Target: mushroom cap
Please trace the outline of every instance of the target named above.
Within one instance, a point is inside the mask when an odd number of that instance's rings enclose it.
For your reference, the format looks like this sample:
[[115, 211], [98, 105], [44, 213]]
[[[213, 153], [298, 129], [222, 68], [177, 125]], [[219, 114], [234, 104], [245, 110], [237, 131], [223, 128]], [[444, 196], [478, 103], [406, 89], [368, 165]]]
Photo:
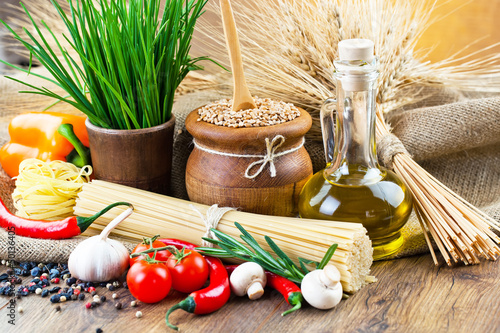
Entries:
[[[255, 299], [261, 296], [267, 281], [264, 269], [256, 263], [252, 262], [247, 262], [238, 266], [233, 272], [230, 277], [230, 282], [231, 288], [234, 294], [238, 296], [243, 296], [250, 291], [249, 296], [251, 299]], [[261, 294], [257, 297], [255, 297], [254, 293]], [[262, 285], [259, 289], [258, 284]]]

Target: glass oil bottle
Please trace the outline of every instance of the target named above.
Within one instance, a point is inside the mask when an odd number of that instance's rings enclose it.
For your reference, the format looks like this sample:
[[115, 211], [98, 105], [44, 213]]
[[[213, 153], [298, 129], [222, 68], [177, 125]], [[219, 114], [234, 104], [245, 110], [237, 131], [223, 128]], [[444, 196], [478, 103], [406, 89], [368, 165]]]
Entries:
[[[339, 42], [340, 61], [334, 61], [337, 97], [326, 100], [321, 110], [321, 124], [327, 164], [325, 169], [318, 172], [306, 183], [301, 192], [299, 202], [299, 213], [302, 218], [308, 218], [362, 223], [367, 230], [374, 250], [374, 259], [380, 259], [396, 252], [403, 242], [400, 231], [408, 219], [412, 208], [412, 195], [403, 182], [394, 172], [379, 166], [376, 156], [375, 129], [375, 107], [376, 85], [378, 74], [376, 67], [377, 61], [373, 55], [374, 45], [372, 41], [364, 39], [352, 39]], [[333, 123], [333, 113], [337, 115]]]

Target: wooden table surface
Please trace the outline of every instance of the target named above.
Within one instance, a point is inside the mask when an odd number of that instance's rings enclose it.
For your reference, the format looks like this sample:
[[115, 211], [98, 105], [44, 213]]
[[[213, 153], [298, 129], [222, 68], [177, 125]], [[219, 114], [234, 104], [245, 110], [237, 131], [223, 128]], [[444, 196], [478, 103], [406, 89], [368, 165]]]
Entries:
[[[500, 320], [498, 313], [500, 306], [500, 284], [497, 280], [500, 275], [500, 263], [487, 261], [475, 266], [447, 267], [444, 263], [435, 267], [429, 254], [394, 260], [375, 262], [371, 272], [378, 278], [378, 282], [368, 285], [330, 311], [321, 311], [306, 305], [300, 310], [285, 317], [279, 314], [290, 307], [276, 291], [266, 289], [265, 295], [259, 300], [255, 301], [233, 296], [223, 308], [213, 314], [201, 316], [189, 314], [179, 309], [171, 314], [170, 320], [184, 332], [465, 332], [500, 332]], [[97, 288], [98, 294], [107, 296], [107, 301], [98, 307], [88, 310], [84, 305], [91, 297], [87, 294], [86, 301], [71, 301], [60, 303], [61, 311], [57, 313], [55, 304], [50, 303], [49, 299], [32, 294], [17, 301], [16, 307], [23, 306], [24, 313], [15, 312], [15, 326], [9, 325], [8, 308], [10, 297], [0, 296], [0, 332], [94, 332], [99, 327], [105, 332], [174, 332], [165, 325], [165, 314], [168, 308], [186, 296], [172, 291], [164, 301], [153, 305], [141, 304], [135, 308], [129, 306], [133, 299], [128, 290], [121, 288], [116, 292], [120, 298], [112, 301], [110, 292], [104, 288]], [[114, 302], [123, 302], [124, 308], [120, 310], [114, 309]], [[142, 318], [135, 318], [136, 310], [144, 313]], [[7, 267], [1, 266], [0, 273], [4, 273]]]

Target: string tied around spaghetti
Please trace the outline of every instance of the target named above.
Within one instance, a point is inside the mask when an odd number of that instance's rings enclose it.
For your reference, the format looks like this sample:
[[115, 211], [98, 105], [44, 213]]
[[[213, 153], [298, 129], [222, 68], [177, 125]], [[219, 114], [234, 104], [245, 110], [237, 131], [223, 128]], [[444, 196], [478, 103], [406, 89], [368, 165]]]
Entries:
[[[236, 209], [231, 207], [225, 207], [219, 208], [217, 204], [210, 206], [207, 210], [205, 216], [193, 205], [191, 203], [190, 206], [194, 211], [198, 213], [206, 228], [205, 235], [204, 233], [203, 237], [212, 239], [216, 239], [215, 235], [211, 229], [217, 229], [218, 224], [225, 213]], [[202, 239], [202, 246], [207, 247], [213, 247], [214, 245]]]
[[[276, 135], [271, 141], [267, 138], [265, 138], [266, 147], [267, 153], [263, 157], [263, 158], [250, 164], [247, 168], [245, 174], [245, 178], [252, 179], [256, 177], [263, 171], [267, 164], [269, 164], [269, 168], [271, 177], [276, 177], [276, 168], [274, 162], [275, 157], [280, 156], [276, 154], [276, 150], [284, 144], [285, 140], [284, 136], [280, 135]], [[255, 166], [261, 164], [258, 170], [252, 174], [250, 174], [250, 170]]]

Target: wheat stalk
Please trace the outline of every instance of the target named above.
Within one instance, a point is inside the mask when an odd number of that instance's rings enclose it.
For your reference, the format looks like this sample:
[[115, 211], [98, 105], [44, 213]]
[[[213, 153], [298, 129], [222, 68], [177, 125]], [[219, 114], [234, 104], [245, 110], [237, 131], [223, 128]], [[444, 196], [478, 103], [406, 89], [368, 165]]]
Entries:
[[[424, 86], [452, 87], [500, 92], [500, 53], [476, 59], [477, 53], [466, 54], [467, 49], [435, 64], [422, 61], [426, 54], [415, 52], [416, 43], [424, 31], [432, 22], [428, 2], [417, 0], [395, 1], [373, 0], [334, 1], [318, 0], [303, 1], [283, 0], [255, 0], [253, 7], [234, 2], [240, 37], [249, 86], [253, 93], [288, 101], [308, 109], [316, 120], [316, 125], [310, 132], [315, 140], [321, 138], [318, 110], [324, 99], [335, 95], [335, 86], [333, 62], [337, 57], [337, 45], [340, 40], [351, 38], [367, 38], [373, 40], [378, 58], [380, 75], [378, 83], [376, 132], [378, 139], [391, 134], [389, 127], [384, 120], [384, 112], [389, 112], [428, 97], [419, 93]], [[462, 262], [466, 264], [479, 264], [479, 258], [495, 259], [500, 253], [500, 239], [489, 228], [500, 230], [497, 223], [449, 189], [422, 168], [407, 153], [399, 153], [393, 157], [393, 169], [403, 179], [414, 195], [416, 213], [419, 218], [434, 261], [439, 264], [426, 231], [433, 237], [447, 264]], [[221, 61], [225, 60], [225, 50], [222, 37], [214, 25], [204, 24], [202, 30], [215, 59]]]
[[[447, 86], [470, 90], [500, 91], [500, 53], [474, 59], [478, 52], [467, 54], [467, 48], [449, 58], [436, 63], [422, 61], [428, 53], [415, 50], [417, 41], [428, 26], [434, 22], [431, 18], [434, 3], [418, 0], [396, 1], [372, 0], [334, 1], [320, 0], [296, 1], [288, 0], [254, 0], [254, 5], [233, 1], [235, 16], [237, 22], [248, 84], [253, 94], [285, 100], [307, 109], [316, 120], [308, 137], [321, 140], [318, 110], [324, 99], [335, 95], [335, 81], [333, 77], [333, 60], [337, 58], [337, 45], [340, 40], [350, 38], [367, 38], [374, 41], [376, 54], [379, 59], [379, 69], [380, 73], [377, 100], [385, 113], [427, 98], [419, 92], [423, 86]], [[199, 29], [203, 37], [201, 41], [205, 43], [205, 51], [215, 59], [226, 64], [227, 57], [222, 32], [215, 22], [200, 22]], [[219, 11], [216, 4], [212, 3], [207, 10], [217, 16]]]

